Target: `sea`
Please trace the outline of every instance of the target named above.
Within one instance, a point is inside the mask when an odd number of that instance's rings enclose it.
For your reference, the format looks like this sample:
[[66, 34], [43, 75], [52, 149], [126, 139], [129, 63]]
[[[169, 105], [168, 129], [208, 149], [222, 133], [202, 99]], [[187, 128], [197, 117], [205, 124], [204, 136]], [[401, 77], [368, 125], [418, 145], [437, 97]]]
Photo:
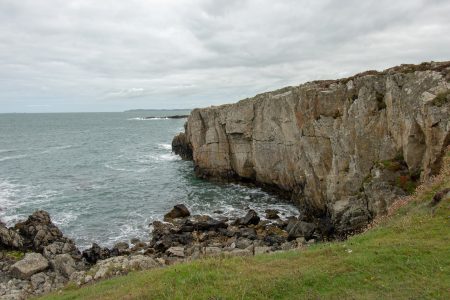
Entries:
[[150, 238], [150, 223], [160, 219], [176, 204], [183, 203], [195, 214], [207, 214], [213, 217], [224, 216], [231, 218], [242, 216], [250, 209], [256, 210], [262, 218], [267, 208], [278, 209], [283, 219], [299, 213], [296, 207], [258, 188], [234, 184], [217, 183], [195, 178], [192, 161], [184, 161], [171, 152], [171, 139], [182, 130], [186, 119], [170, 119], [166, 116], [189, 114], [189, 111], [138, 111], [110, 113], [60, 113], [0, 114], [0, 221], [12, 226], [40, 208], [49, 212], [54, 223], [83, 250], [94, 242], [110, 248], [117, 242], [138, 238], [145, 241]]

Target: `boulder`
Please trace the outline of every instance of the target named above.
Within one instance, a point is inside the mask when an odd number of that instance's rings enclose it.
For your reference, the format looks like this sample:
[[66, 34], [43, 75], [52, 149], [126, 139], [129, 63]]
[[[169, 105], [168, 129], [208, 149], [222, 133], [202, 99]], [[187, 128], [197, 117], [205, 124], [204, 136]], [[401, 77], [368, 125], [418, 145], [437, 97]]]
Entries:
[[256, 225], [259, 223], [260, 219], [260, 218], [256, 212], [256, 211], [252, 210], [249, 210], [245, 216], [236, 220], [235, 223], [237, 225], [241, 225], [245, 226], [252, 225]]
[[6, 227], [4, 224], [0, 224], [0, 249], [4, 248], [21, 249], [23, 248], [24, 242], [24, 238], [16, 231], [12, 229]]
[[24, 279], [29, 279], [32, 275], [42, 271], [49, 267], [49, 263], [47, 259], [42, 255], [38, 253], [27, 253], [23, 259], [17, 262], [11, 266], [11, 275], [17, 278]]
[[42, 253], [48, 260], [52, 260], [57, 255], [64, 254], [68, 254], [75, 260], [79, 261], [82, 257], [81, 253], [72, 240], [68, 239], [61, 239], [60, 241], [54, 242], [44, 247]]
[[187, 217], [190, 216], [190, 213], [186, 206], [183, 204], [177, 204], [179, 205], [175, 205], [171, 211], [164, 215], [164, 220], [166, 221], [174, 219]]
[[54, 270], [62, 275], [67, 278], [69, 278], [73, 272], [74, 273], [76, 270], [76, 264], [73, 258], [68, 254], [60, 254], [55, 256], [55, 257], [51, 262], [51, 264]]
[[98, 244], [94, 243], [93, 243], [91, 248], [84, 250], [82, 254], [83, 258], [85, 258], [88, 263], [94, 264], [99, 260], [103, 260], [110, 257], [110, 250], [107, 248], [101, 248]]
[[33, 251], [42, 252], [43, 248], [48, 245], [56, 241], [64, 240], [63, 233], [59, 229], [59, 228], [52, 223], [49, 214], [45, 211], [40, 210], [33, 213], [26, 221], [18, 223], [15, 225], [14, 229], [18, 231], [23, 238], [24, 236], [24, 247]]
[[307, 239], [308, 239], [312, 238], [314, 233], [316, 229], [316, 225], [315, 224], [297, 220], [291, 220], [288, 225], [286, 229], [288, 233], [288, 237], [290, 241], [291, 240], [301, 237], [305, 237]]
[[221, 228], [227, 228], [227, 225], [225, 220], [218, 220], [214, 219], [209, 216], [205, 215], [200, 215], [202, 216], [194, 216], [190, 219], [186, 221], [186, 222], [182, 227], [181, 231], [187, 231], [186, 228], [188, 226], [197, 231], [204, 231], [217, 230]]
[[111, 255], [114, 256], [118, 256], [130, 253], [129, 244], [125, 242], [119, 242], [115, 244], [111, 250]]
[[266, 216], [266, 218], [270, 220], [278, 219], [280, 218], [278, 214], [279, 212], [278, 210], [274, 209], [267, 209], [265, 210]]
[[171, 256], [180, 257], [182, 258], [185, 257], [184, 248], [185, 247], [171, 247], [165, 252]]

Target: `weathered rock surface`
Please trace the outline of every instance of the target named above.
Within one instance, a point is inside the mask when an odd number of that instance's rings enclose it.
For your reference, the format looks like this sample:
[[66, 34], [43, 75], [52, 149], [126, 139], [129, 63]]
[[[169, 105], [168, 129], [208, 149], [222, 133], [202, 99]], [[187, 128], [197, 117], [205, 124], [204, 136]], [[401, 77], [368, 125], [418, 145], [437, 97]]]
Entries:
[[4, 224], [0, 224], [0, 249], [6, 249], [10, 248], [15, 249], [19, 249], [23, 247], [24, 241], [23, 237], [18, 233], [14, 230], [10, 228], [7, 228]]
[[190, 216], [190, 213], [186, 206], [183, 204], [177, 204], [179, 205], [175, 205], [171, 211], [164, 215], [164, 220], [170, 220], [174, 219], [187, 217]]
[[380, 72], [370, 71], [349, 78], [332, 81], [317, 81], [266, 93], [232, 104], [193, 110], [188, 119], [185, 132], [174, 139], [173, 150], [187, 160], [192, 153], [196, 174], [201, 177], [252, 181], [272, 187], [286, 193], [302, 208], [305, 217], [328, 217], [338, 233], [350, 232], [367, 224], [375, 215], [385, 213], [394, 198], [407, 192], [419, 178], [427, 178], [439, 169], [445, 147], [450, 144], [450, 62], [433, 63], [417, 65], [403, 65]]
[[28, 279], [34, 274], [44, 270], [48, 268], [49, 266], [48, 260], [39, 253], [27, 253], [23, 259], [15, 263], [11, 268], [11, 274], [15, 277], [21, 279]]

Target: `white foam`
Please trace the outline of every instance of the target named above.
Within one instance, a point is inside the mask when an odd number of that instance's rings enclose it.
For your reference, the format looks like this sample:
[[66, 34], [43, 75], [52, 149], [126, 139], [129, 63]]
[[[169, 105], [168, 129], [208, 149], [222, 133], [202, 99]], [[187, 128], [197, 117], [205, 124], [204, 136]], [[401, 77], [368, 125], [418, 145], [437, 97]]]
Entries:
[[160, 161], [174, 161], [181, 160], [181, 158], [177, 155], [170, 153], [166, 153], [168, 154], [154, 155], [150, 155], [150, 156], [153, 160]]
[[56, 216], [52, 216], [52, 220], [57, 226], [66, 225], [71, 222], [75, 221], [78, 217], [78, 216], [71, 212], [64, 212], [62, 213], [58, 213], [54, 215]]
[[146, 168], [134, 169], [130, 169], [122, 168], [109, 165], [111, 164], [105, 163], [104, 166], [109, 169], [116, 171], [125, 172], [132, 172], [141, 173], [146, 171], [147, 170]]
[[126, 120], [136, 120], [140, 121], [157, 120], [167, 120], [170, 118], [164, 117], [152, 117], [148, 118], [147, 116], [147, 118], [143, 117], [137, 117], [133, 118], [129, 118]]
[[159, 145], [158, 143], [159, 148], [166, 150], [171, 150], [172, 148], [173, 147], [169, 144], [160, 143]]

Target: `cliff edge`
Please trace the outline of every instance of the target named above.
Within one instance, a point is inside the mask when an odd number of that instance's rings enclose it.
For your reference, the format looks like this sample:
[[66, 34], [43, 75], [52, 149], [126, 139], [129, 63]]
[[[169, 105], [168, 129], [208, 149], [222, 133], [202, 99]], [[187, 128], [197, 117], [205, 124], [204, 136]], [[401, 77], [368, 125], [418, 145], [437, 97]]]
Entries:
[[329, 220], [336, 234], [346, 234], [362, 228], [376, 216], [385, 212], [395, 198], [412, 191], [420, 180], [428, 178], [439, 170], [446, 146], [450, 144], [450, 61], [397, 66], [381, 72], [370, 71], [340, 80], [316, 81], [261, 94], [232, 104], [192, 110], [185, 127], [185, 132], [175, 137], [172, 146], [174, 152], [194, 161], [196, 174], [200, 177], [250, 181], [275, 188], [300, 206], [305, 220]]

